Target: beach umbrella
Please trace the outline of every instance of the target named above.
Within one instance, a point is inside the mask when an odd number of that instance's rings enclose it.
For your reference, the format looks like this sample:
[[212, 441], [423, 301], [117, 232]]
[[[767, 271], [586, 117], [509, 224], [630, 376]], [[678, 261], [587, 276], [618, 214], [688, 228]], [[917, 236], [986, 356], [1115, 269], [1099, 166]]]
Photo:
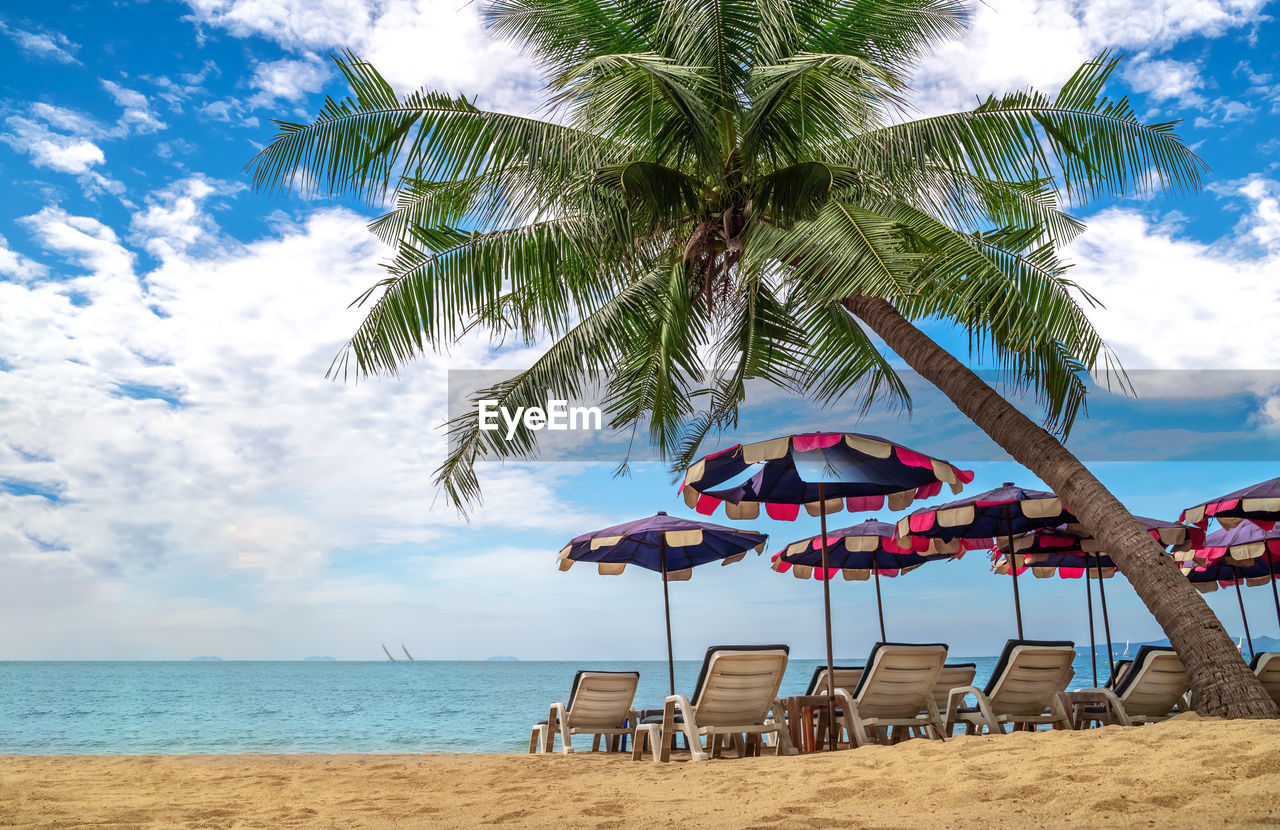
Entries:
[[576, 561], [596, 563], [600, 575], [619, 575], [629, 564], [660, 573], [662, 577], [669, 671], [670, 693], [675, 694], [673, 653], [668, 582], [690, 579], [693, 567], [714, 562], [725, 565], [742, 560], [750, 549], [762, 554], [768, 538], [766, 534], [672, 516], [660, 512], [654, 516], [610, 527], [575, 537], [560, 551], [558, 562], [560, 571], [568, 571]]
[[924, 554], [899, 546], [895, 525], [870, 519], [851, 527], [830, 531], [825, 540], [828, 548], [828, 570], [822, 567], [822, 537], [815, 536], [793, 542], [772, 557], [771, 568], [778, 573], [790, 572], [797, 578], [832, 579], [838, 571], [847, 580], [859, 582], [874, 578], [881, 640], [887, 642], [880, 582], [880, 576], [894, 577], [908, 572], [929, 561], [958, 558], [961, 554]]
[[1216, 518], [1225, 529], [1235, 528], [1242, 520], [1250, 520], [1265, 530], [1272, 530], [1280, 517], [1280, 478], [1275, 478], [1245, 488], [1184, 510], [1180, 518], [1184, 522], [1197, 525], [1203, 529], [1207, 527], [1209, 519]]
[[[930, 553], [954, 553], [962, 546], [992, 548], [996, 537], [1004, 537], [1012, 550], [1015, 535], [1077, 521], [1053, 492], [1028, 490], [1006, 481], [1001, 487], [966, 499], [919, 510], [900, 520], [897, 527], [899, 539], [905, 541], [913, 537], [930, 540], [924, 551]], [[1024, 638], [1018, 582], [1018, 568], [1012, 568], [1012, 576], [1018, 637]]]
[[[1102, 550], [1102, 545], [1079, 524], [1066, 524], [1013, 537], [1013, 559], [1020, 572], [1030, 568], [1037, 579], [1057, 575], [1062, 578], [1079, 578], [1085, 575], [1086, 595], [1094, 682], [1097, 686], [1095, 642], [1091, 585], [1089, 579], [1097, 579], [1108, 652], [1108, 663], [1114, 673], [1113, 648], [1103, 580], [1112, 577], [1117, 570], [1115, 564]], [[1133, 516], [1163, 548], [1170, 548], [1181, 562], [1189, 560], [1195, 547], [1204, 543], [1204, 532], [1196, 527], [1139, 516]], [[993, 571], [999, 575], [1010, 574], [1009, 540], [1002, 540], [992, 549]]]
[[[708, 516], [722, 504], [729, 519], [755, 519], [764, 504], [767, 515], [776, 520], [796, 520], [801, 505], [820, 520], [821, 568], [829, 570], [826, 516], [841, 510], [864, 511], [881, 509], [887, 502], [890, 509], [905, 509], [912, 501], [937, 496], [945, 482], [956, 493], [973, 478], [973, 473], [876, 436], [839, 432], [789, 435], [755, 443], [735, 445], [702, 458], [689, 467], [680, 489], [687, 505]], [[823, 590], [829, 696], [834, 699], [834, 675], [829, 580], [823, 579]], [[761, 469], [737, 486], [721, 487], [758, 464]], [[831, 730], [830, 748], [835, 749], [835, 730]]]
[[1183, 564], [1184, 572], [1199, 591], [1210, 592], [1220, 587], [1234, 586], [1251, 654], [1253, 647], [1241, 591], [1241, 583], [1250, 586], [1270, 584], [1278, 620], [1280, 624], [1280, 593], [1276, 581], [1277, 568], [1276, 563], [1280, 558], [1280, 529], [1265, 530], [1249, 521], [1230, 529], [1218, 531], [1207, 536], [1202, 547], [1193, 551], [1195, 562]]

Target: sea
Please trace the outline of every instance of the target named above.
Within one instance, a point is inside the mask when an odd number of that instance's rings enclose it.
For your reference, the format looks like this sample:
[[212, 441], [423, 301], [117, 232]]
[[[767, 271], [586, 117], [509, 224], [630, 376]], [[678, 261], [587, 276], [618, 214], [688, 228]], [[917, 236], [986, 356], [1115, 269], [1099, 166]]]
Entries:
[[[668, 689], [666, 662], [444, 661], [390, 662], [300, 661], [136, 661], [0, 661], [0, 754], [374, 753], [505, 753], [526, 751], [531, 723], [546, 717], [551, 703], [566, 700], [577, 669], [639, 670], [642, 678], [636, 700], [637, 708], [660, 708]], [[781, 690], [782, 695], [803, 694], [819, 660], [792, 659]], [[701, 661], [676, 661], [676, 690], [691, 693]], [[1086, 654], [1077, 658], [1074, 688], [1092, 685], [1091, 658]], [[978, 684], [985, 682], [997, 658], [951, 658], [948, 662], [976, 662]], [[1104, 682], [1109, 673], [1101, 653], [1098, 678]], [[858, 665], [861, 661], [837, 661], [837, 665]]]

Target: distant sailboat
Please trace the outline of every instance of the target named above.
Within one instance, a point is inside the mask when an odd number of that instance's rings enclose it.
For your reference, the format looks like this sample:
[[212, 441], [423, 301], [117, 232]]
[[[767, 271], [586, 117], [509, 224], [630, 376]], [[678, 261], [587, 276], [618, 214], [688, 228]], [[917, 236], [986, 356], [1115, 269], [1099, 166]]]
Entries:
[[1122, 658], [1128, 657], [1130, 652], [1130, 640], [1126, 639], [1126, 645], [1124, 653], [1122, 654]]
[[391, 654], [385, 645], [386, 644], [381, 644], [383, 650], [387, 657], [390, 662], [396, 662], [395, 658]]
[[405, 646], [402, 643], [402, 649], [410, 662], [414, 662], [414, 659]]

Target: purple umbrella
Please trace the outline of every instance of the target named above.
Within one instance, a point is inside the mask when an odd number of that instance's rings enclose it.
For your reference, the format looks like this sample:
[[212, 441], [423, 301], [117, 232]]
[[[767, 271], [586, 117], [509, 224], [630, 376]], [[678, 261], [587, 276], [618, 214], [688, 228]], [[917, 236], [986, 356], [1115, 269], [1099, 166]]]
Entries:
[[[1026, 490], [1006, 481], [1001, 487], [970, 498], [916, 511], [898, 522], [899, 540], [905, 540], [913, 537], [929, 539], [928, 552], [946, 552], [959, 546], [978, 547], [992, 547], [996, 536], [1004, 536], [1012, 550], [1014, 535], [1077, 521], [1052, 492]], [[1024, 638], [1017, 576], [1019, 571], [1015, 567], [1012, 571], [1018, 638]]]
[[894, 577], [908, 572], [929, 561], [958, 558], [964, 554], [923, 554], [898, 545], [895, 525], [870, 519], [852, 527], [832, 531], [825, 539], [829, 552], [826, 571], [822, 566], [822, 538], [817, 536], [793, 542], [772, 557], [772, 570], [781, 573], [790, 572], [798, 578], [832, 579], [838, 571], [848, 580], [864, 581], [874, 576], [881, 640], [887, 641], [879, 577]]
[[731, 528], [672, 516], [660, 512], [654, 516], [614, 526], [576, 537], [561, 550], [558, 559], [560, 571], [568, 571], [575, 562], [595, 562], [601, 575], [620, 575], [629, 564], [661, 573], [662, 577], [668, 652], [670, 693], [675, 695], [673, 650], [670, 616], [668, 582], [690, 579], [693, 567], [717, 561], [724, 565], [740, 561], [751, 548], [762, 554], [767, 542], [767, 534]]
[[[819, 517], [822, 567], [829, 570], [826, 519], [829, 512], [879, 510], [888, 498], [889, 509], [903, 509], [914, 500], [936, 496], [945, 482], [956, 492], [973, 479], [973, 473], [876, 436], [841, 432], [788, 435], [765, 441], [730, 447], [697, 460], [688, 470], [680, 489], [687, 505], [708, 516], [722, 503], [730, 519], [755, 519], [763, 503], [770, 518], [794, 521], [802, 504], [810, 515]], [[834, 701], [834, 666], [832, 642], [829, 581], [823, 579], [829, 698]], [[763, 466], [754, 476], [737, 486], [714, 490], [758, 464]], [[831, 730], [830, 748], [835, 749], [835, 730]]]
[[1280, 517], [1280, 478], [1274, 478], [1183, 510], [1180, 520], [1207, 529], [1209, 518], [1216, 518], [1225, 529], [1235, 528], [1243, 520], [1250, 520], [1265, 530], [1272, 530]]
[[1280, 529], [1265, 530], [1250, 521], [1228, 530], [1220, 530], [1207, 536], [1203, 545], [1194, 551], [1195, 562], [1184, 566], [1184, 572], [1201, 592], [1211, 592], [1220, 587], [1235, 586], [1246, 635], [1252, 655], [1253, 647], [1240, 587], [1241, 581], [1250, 586], [1271, 584], [1278, 622], [1280, 622], [1280, 595], [1276, 582], [1276, 563], [1280, 558]]

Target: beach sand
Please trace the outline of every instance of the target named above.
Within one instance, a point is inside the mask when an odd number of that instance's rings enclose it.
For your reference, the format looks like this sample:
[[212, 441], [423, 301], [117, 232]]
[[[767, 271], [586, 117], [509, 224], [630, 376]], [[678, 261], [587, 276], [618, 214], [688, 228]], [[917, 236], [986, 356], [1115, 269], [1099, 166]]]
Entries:
[[355, 827], [721, 827], [1208, 827], [1280, 825], [1280, 722], [1218, 721], [1186, 715], [1157, 726], [957, 738], [783, 758], [771, 757], [657, 764], [631, 761], [627, 755], [581, 753], [571, 756], [464, 755], [41, 756], [0, 758], [0, 827]]

